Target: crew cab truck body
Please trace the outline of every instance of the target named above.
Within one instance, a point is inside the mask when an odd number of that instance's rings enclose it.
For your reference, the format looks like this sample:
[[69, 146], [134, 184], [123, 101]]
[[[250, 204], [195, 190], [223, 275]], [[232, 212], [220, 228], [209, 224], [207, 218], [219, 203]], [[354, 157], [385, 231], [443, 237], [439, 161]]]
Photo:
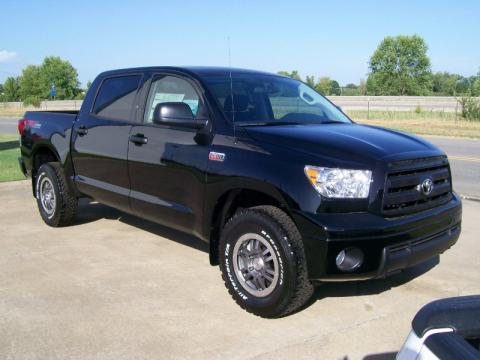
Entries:
[[453, 191], [449, 164], [445, 154], [425, 140], [399, 132], [355, 123], [329, 101], [301, 82], [276, 75], [248, 70], [198, 67], [154, 67], [111, 71], [100, 74], [90, 88], [79, 112], [27, 112], [19, 124], [21, 139], [20, 167], [32, 180], [32, 189], [42, 217], [49, 226], [64, 226], [74, 221], [79, 197], [86, 196], [121, 210], [194, 235], [210, 244], [210, 262], [220, 265], [225, 283], [233, 298], [246, 310], [265, 317], [283, 316], [301, 307], [312, 294], [312, 282], [359, 280], [382, 277], [427, 260], [443, 252], [458, 240], [461, 224], [461, 201]]

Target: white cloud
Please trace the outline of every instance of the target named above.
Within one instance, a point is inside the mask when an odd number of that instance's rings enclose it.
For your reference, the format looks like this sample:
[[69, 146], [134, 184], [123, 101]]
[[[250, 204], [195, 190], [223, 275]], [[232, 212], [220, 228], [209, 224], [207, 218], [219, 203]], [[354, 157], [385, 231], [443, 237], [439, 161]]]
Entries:
[[12, 60], [16, 58], [18, 53], [5, 50], [0, 50], [0, 62], [7, 62]]

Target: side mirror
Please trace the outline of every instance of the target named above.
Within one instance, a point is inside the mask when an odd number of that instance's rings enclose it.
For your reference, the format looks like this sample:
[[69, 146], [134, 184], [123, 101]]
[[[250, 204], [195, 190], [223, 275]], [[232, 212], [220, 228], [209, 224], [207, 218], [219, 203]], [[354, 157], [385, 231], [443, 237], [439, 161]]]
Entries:
[[195, 119], [191, 110], [189, 106], [182, 102], [166, 102], [157, 104], [154, 110], [153, 117], [153, 123], [161, 125], [168, 125], [186, 128], [199, 129], [203, 128], [206, 125], [207, 121], [206, 119]]

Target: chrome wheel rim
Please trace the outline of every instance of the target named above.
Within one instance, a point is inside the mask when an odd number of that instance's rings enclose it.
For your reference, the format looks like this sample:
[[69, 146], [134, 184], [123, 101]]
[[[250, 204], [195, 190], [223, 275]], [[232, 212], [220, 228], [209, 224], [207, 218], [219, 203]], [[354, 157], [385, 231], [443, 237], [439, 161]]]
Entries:
[[40, 201], [43, 209], [47, 214], [50, 219], [54, 214], [56, 206], [56, 200], [54, 188], [52, 183], [50, 179], [45, 177], [40, 180], [39, 189]]
[[241, 236], [236, 243], [233, 250], [233, 262], [234, 270], [239, 281], [243, 288], [249, 293], [257, 297], [265, 297], [272, 293], [278, 283], [279, 275], [279, 266], [277, 256], [270, 242], [261, 235], [253, 233], [248, 233]]

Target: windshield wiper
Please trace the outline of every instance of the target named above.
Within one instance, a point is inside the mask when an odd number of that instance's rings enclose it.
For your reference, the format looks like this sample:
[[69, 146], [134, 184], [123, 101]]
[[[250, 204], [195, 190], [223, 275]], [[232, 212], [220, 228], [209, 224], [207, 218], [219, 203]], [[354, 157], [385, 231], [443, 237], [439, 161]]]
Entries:
[[249, 126], [271, 126], [290, 125], [299, 125], [303, 123], [295, 122], [275, 121], [271, 121], [269, 122], [245, 122], [237, 123], [239, 127], [240, 126], [244, 127]]

